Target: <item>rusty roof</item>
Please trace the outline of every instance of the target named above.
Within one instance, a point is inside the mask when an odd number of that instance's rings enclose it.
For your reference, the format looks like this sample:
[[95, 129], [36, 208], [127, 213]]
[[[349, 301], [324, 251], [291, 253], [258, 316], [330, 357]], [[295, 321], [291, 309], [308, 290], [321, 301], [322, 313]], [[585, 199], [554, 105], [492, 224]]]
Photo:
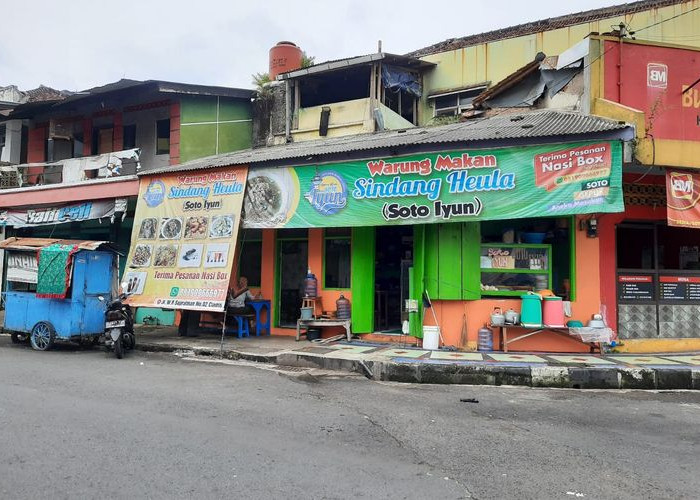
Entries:
[[193, 160], [180, 164], [140, 172], [138, 176], [184, 171], [194, 171], [227, 166], [242, 165], [268, 166], [273, 163], [283, 163], [287, 165], [297, 165], [333, 161], [339, 155], [350, 155], [369, 157], [405, 154], [408, 148], [423, 148], [435, 151], [445, 148], [474, 147], [500, 147], [509, 141], [525, 141], [536, 145], [544, 140], [598, 139], [602, 135], [629, 140], [633, 138], [633, 129], [626, 123], [601, 117], [574, 112], [545, 110], [481, 118], [474, 118], [464, 122], [440, 126], [411, 128], [328, 138], [232, 152]]
[[406, 54], [411, 57], [421, 57], [433, 54], [455, 50], [475, 45], [548, 31], [619, 16], [632, 14], [643, 11], [687, 2], [689, 0], [643, 0], [635, 2], [627, 3], [560, 16], [517, 25], [482, 33], [456, 38], [451, 38]]
[[106, 241], [72, 240], [68, 239], [37, 238], [23, 237], [10, 237], [0, 242], [0, 249], [9, 249], [18, 250], [35, 251], [53, 244], [75, 245], [82, 250], [96, 250], [104, 245], [110, 244]]

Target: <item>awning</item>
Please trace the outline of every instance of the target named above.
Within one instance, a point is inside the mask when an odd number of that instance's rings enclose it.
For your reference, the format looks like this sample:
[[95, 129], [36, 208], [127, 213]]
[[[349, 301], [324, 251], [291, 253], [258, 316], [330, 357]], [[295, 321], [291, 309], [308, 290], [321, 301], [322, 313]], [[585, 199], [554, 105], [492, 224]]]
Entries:
[[0, 242], [0, 249], [9, 250], [35, 251], [53, 244], [70, 245], [76, 246], [81, 250], [88, 250], [92, 251], [97, 250], [102, 246], [111, 244], [107, 241], [78, 240], [43, 238], [19, 237], [11, 237]]
[[17, 228], [32, 227], [82, 221], [114, 216], [118, 213], [125, 213], [127, 209], [127, 200], [123, 198], [88, 201], [48, 206], [36, 206], [12, 208], [5, 210], [0, 210], [0, 226], [12, 226]]

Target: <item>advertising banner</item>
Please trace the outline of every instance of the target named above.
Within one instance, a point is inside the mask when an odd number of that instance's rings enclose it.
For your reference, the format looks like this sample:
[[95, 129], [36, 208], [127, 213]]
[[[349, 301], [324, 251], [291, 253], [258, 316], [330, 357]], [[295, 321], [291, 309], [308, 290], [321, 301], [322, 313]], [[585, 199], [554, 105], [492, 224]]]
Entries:
[[6, 252], [7, 260], [7, 281], [27, 283], [37, 283], [37, 275], [38, 265], [36, 252], [12, 251]]
[[250, 172], [244, 205], [246, 216], [243, 225], [248, 228], [285, 228], [367, 226], [505, 219], [624, 211], [621, 179], [622, 152], [621, 142], [599, 142], [534, 146], [517, 148], [435, 153], [313, 166], [259, 169]]
[[206, 311], [223, 311], [225, 307], [242, 205], [248, 167], [228, 167], [196, 173], [185, 172], [142, 177], [126, 271], [123, 280], [127, 285], [127, 292], [131, 294], [128, 301], [131, 305]]
[[666, 169], [666, 176], [667, 206], [667, 218], [669, 226], [684, 227], [691, 227], [700, 228], [700, 207], [697, 202], [700, 198], [700, 175], [694, 172], [678, 170]]
[[126, 199], [115, 199], [88, 201], [49, 207], [15, 208], [7, 210], [0, 210], [0, 225], [11, 226], [18, 228], [75, 222], [112, 216], [117, 212], [126, 212]]

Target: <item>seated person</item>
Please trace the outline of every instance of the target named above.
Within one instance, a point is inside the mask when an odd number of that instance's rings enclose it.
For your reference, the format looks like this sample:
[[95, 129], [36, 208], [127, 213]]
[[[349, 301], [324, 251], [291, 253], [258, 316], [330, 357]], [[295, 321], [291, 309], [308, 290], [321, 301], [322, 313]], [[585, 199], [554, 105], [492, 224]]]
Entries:
[[252, 300], [255, 298], [248, 288], [248, 282], [247, 277], [241, 276], [238, 281], [238, 285], [234, 284], [232, 289], [229, 294], [228, 301], [228, 308], [227, 310], [229, 314], [238, 315], [249, 315], [254, 314], [254, 308], [246, 303], [247, 300]]

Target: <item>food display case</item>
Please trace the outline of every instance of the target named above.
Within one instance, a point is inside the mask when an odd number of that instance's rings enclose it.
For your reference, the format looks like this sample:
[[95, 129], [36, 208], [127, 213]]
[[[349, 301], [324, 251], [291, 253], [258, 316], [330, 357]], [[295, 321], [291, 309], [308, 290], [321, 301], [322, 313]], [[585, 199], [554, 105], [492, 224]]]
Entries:
[[526, 292], [552, 288], [552, 272], [551, 245], [545, 244], [495, 244], [482, 244], [480, 255], [481, 281], [481, 295], [508, 296], [519, 296]]

